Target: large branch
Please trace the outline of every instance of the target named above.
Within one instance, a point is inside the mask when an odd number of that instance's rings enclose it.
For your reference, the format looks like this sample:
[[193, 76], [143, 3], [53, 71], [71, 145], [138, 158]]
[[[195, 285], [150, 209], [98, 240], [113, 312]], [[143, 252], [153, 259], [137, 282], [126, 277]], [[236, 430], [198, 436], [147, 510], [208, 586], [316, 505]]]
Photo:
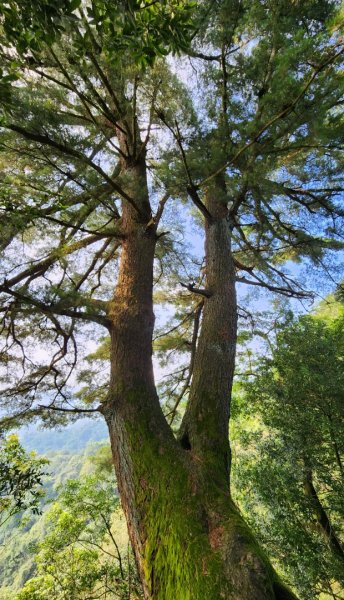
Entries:
[[297, 290], [286, 287], [275, 285], [264, 281], [255, 275], [255, 280], [249, 279], [245, 277], [236, 277], [237, 282], [259, 287], [267, 289], [272, 292], [278, 293], [288, 297], [303, 298], [314, 298], [314, 293], [310, 292]]
[[[50, 315], [60, 315], [88, 322], [93, 322], [108, 327], [108, 319], [104, 316], [97, 313], [86, 312], [66, 307], [66, 301], [54, 304], [47, 304], [31, 296], [11, 288], [3, 284], [0, 289], [5, 293], [11, 296], [20, 302], [22, 305], [35, 307], [37, 309], [43, 314]], [[100, 308], [105, 310], [107, 304], [106, 302], [97, 300], [92, 302], [92, 299], [85, 299], [83, 305], [89, 308]], [[73, 307], [75, 304], [75, 300], [74, 298], [72, 305]]]
[[35, 262], [29, 267], [20, 273], [19, 273], [10, 279], [5, 279], [1, 285], [0, 283], [0, 291], [6, 291], [24, 280], [28, 278], [36, 277], [44, 273], [56, 262], [60, 259], [71, 254], [96, 242], [105, 237], [109, 237], [107, 233], [98, 233], [72, 243], [68, 246], [57, 247], [49, 256], [44, 259]]
[[54, 149], [62, 155], [75, 158], [90, 167], [101, 175], [102, 177], [112, 188], [116, 192], [124, 199], [135, 208], [135, 209], [139, 214], [140, 212], [133, 198], [130, 197], [118, 184], [115, 180], [111, 177], [96, 163], [79, 151], [56, 140], [51, 139], [49, 136], [33, 132], [14, 124], [9, 124], [4, 126], [5, 128], [20, 134], [24, 138], [44, 146], [50, 147]]

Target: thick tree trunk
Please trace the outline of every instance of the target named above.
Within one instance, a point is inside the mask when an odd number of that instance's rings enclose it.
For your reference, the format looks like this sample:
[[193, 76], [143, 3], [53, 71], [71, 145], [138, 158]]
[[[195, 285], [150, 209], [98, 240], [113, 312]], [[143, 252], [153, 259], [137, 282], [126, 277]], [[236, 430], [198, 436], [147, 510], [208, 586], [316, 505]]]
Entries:
[[223, 205], [207, 229], [207, 250], [208, 280], [211, 296], [206, 302], [189, 407], [184, 422], [181, 443], [176, 440], [162, 413], [154, 382], [152, 363], [152, 337], [154, 322], [152, 294], [154, 253], [156, 240], [155, 227], [150, 214], [144, 164], [131, 166], [126, 176], [130, 178], [130, 193], [140, 210], [140, 214], [127, 202], [123, 208], [123, 243], [118, 283], [109, 312], [111, 327], [111, 385], [104, 413], [109, 429], [118, 485], [131, 539], [147, 600], [290, 600], [295, 597], [280, 585], [272, 569], [240, 516], [229, 495], [229, 455], [228, 432], [229, 401], [235, 349], [236, 315], [233, 262], [230, 256], [230, 230]]
[[204, 304], [202, 326], [195, 359], [189, 402], [180, 431], [180, 438], [183, 446], [192, 448], [193, 454], [198, 456], [205, 476], [216, 480], [223, 489], [228, 490], [230, 465], [229, 433], [228, 429], [231, 391], [234, 372], [237, 329], [237, 313], [234, 264], [231, 252], [231, 229], [228, 220], [227, 200], [223, 186], [215, 185], [207, 194], [207, 208], [213, 217], [206, 224], [205, 254], [206, 290], [209, 295]]

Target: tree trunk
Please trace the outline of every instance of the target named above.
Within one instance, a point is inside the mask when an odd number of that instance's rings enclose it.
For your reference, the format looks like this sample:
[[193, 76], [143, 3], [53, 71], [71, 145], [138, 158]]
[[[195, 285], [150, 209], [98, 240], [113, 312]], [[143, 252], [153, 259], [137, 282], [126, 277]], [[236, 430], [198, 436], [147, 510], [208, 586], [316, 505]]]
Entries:
[[123, 207], [123, 242], [118, 282], [109, 313], [111, 324], [111, 385], [104, 413], [109, 429], [119, 491], [144, 590], [146, 600], [289, 600], [296, 598], [279, 583], [275, 574], [231, 500], [229, 492], [229, 458], [228, 425], [231, 382], [234, 365], [236, 329], [236, 313], [233, 262], [230, 253], [230, 228], [226, 219], [227, 211], [223, 205], [209, 205], [214, 211], [214, 219], [207, 225], [207, 285], [212, 296], [205, 301], [202, 329], [196, 356], [189, 406], [183, 424], [181, 441], [176, 440], [162, 413], [154, 382], [152, 362], [152, 338], [154, 322], [152, 292], [156, 230], [150, 214], [144, 162], [128, 167], [127, 176], [131, 188], [125, 191], [134, 198], [140, 214], [127, 202]]
[[303, 486], [306, 497], [310, 500], [311, 506], [317, 521], [319, 529], [335, 556], [343, 562], [344, 560], [344, 550], [332, 526], [326, 511], [321, 502], [314, 486], [312, 472], [308, 467], [305, 471]]
[[337, 465], [339, 469], [342, 478], [344, 478], [344, 470], [342, 461], [335, 434], [333, 426], [333, 420], [330, 414], [327, 415], [327, 416], [329, 424], [329, 429], [330, 437], [335, 457]]

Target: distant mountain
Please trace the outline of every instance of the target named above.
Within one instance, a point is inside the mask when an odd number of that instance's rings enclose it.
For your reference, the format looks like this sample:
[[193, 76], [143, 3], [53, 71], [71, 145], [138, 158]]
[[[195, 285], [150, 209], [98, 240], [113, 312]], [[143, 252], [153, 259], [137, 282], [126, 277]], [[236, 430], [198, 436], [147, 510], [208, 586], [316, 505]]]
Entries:
[[101, 421], [84, 420], [83, 422], [73, 424], [58, 432], [51, 430], [38, 430], [32, 427], [27, 428], [25, 432], [19, 432], [21, 439], [27, 449], [34, 449], [47, 457], [50, 461], [46, 468], [46, 475], [44, 479], [44, 487], [46, 495], [42, 503], [42, 515], [35, 515], [28, 513], [22, 513], [13, 517], [5, 525], [0, 528], [0, 600], [15, 600], [16, 594], [26, 581], [34, 575], [35, 571], [34, 555], [37, 543], [43, 539], [46, 532], [44, 514], [58, 494], [60, 486], [70, 479], [76, 479], [90, 473], [93, 467], [89, 460], [89, 456], [95, 454], [106, 438], [107, 432]]
[[34, 450], [41, 455], [45, 455], [57, 451], [80, 452], [91, 442], [95, 442], [108, 440], [108, 431], [104, 420], [100, 418], [84, 418], [65, 427], [57, 429], [43, 429], [34, 425], [20, 429], [19, 434], [20, 440], [26, 450]]

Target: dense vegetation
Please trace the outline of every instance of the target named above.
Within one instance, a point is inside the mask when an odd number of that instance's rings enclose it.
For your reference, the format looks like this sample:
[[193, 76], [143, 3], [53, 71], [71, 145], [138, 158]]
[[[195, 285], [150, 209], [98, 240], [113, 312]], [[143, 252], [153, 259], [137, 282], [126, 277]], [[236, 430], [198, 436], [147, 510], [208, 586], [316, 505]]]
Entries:
[[45, 461], [36, 457], [34, 453], [27, 453], [21, 445], [17, 436], [12, 435], [0, 441], [0, 527], [13, 516], [18, 513], [26, 509], [30, 509], [34, 513], [38, 511], [40, 503], [42, 482]]
[[[258, 303], [243, 298], [246, 289], [304, 301], [335, 285], [341, 270], [336, 255], [343, 247], [343, 143], [342, 9], [336, 0], [199, 0], [124, 1], [19, 0], [1, 3], [0, 40], [1, 71], [0, 160], [2, 183], [0, 191], [2, 272], [0, 285], [1, 349], [1, 428], [9, 430], [38, 420], [51, 429], [86, 414], [104, 418], [108, 429], [118, 488], [145, 600], [295, 600], [295, 594], [342, 596], [342, 562], [340, 480], [342, 476], [341, 414], [341, 318], [332, 325], [305, 317], [284, 327], [274, 338], [274, 328], [259, 330], [270, 346], [268, 360], [258, 361], [258, 347], [248, 339], [245, 322], [258, 331]], [[33, 598], [116, 594], [119, 563], [100, 556], [111, 544], [110, 517], [118, 498], [102, 496], [110, 484], [97, 472], [92, 479], [68, 484], [50, 518], [50, 529], [37, 547], [37, 574], [21, 593]], [[250, 374], [233, 404], [232, 393], [237, 341], [246, 338], [248, 362], [238, 355], [237, 366]], [[234, 473], [228, 426], [238, 433], [245, 423], [258, 422], [241, 442]], [[153, 350], [168, 372], [158, 388], [154, 381]], [[104, 531], [91, 511], [100, 499]], [[294, 520], [287, 533], [278, 525], [283, 514]], [[326, 555], [319, 569], [311, 558], [316, 548]], [[67, 579], [57, 576], [61, 559]], [[275, 495], [264, 486], [274, 480]], [[156, 326], [154, 311], [162, 317]], [[234, 503], [237, 494], [243, 511]]]
[[[105, 470], [98, 470], [81, 478], [67, 481], [57, 498], [45, 516], [47, 530], [43, 540], [37, 544], [35, 559], [37, 574], [26, 582], [25, 586], [16, 596], [16, 600], [58, 600], [62, 598], [105, 598], [122, 599], [142, 597], [142, 591], [127, 540], [125, 546], [118, 540], [118, 530], [115, 534], [113, 529], [118, 529], [119, 512], [119, 499], [114, 493], [115, 486], [113, 468]], [[107, 458], [111, 468], [111, 459]]]
[[344, 594], [344, 539], [343, 468], [344, 442], [343, 429], [344, 407], [343, 365], [344, 349], [344, 306], [329, 301], [327, 311], [319, 309], [315, 315], [301, 317], [286, 324], [277, 331], [275, 342], [270, 335], [270, 353], [256, 361], [253, 371], [238, 386], [235, 407], [234, 430], [237, 468], [234, 472], [239, 502], [247, 517], [257, 531], [267, 551], [285, 575], [297, 588], [302, 599], [334, 597], [342, 598]]
[[90, 467], [87, 457], [96, 450], [91, 447], [79, 453], [69, 452], [65, 449], [47, 453], [49, 464], [45, 466], [46, 475], [43, 479], [44, 496], [41, 500], [39, 507], [41, 514], [34, 514], [29, 510], [19, 513], [1, 527], [0, 534], [1, 549], [0, 554], [0, 571], [1, 575], [0, 582], [1, 597], [12, 599], [15, 595], [15, 591], [22, 587], [27, 579], [34, 574], [34, 554], [37, 543], [44, 538], [47, 529], [45, 521], [45, 514], [49, 506], [49, 502], [57, 497], [59, 487], [67, 481], [89, 473]]

